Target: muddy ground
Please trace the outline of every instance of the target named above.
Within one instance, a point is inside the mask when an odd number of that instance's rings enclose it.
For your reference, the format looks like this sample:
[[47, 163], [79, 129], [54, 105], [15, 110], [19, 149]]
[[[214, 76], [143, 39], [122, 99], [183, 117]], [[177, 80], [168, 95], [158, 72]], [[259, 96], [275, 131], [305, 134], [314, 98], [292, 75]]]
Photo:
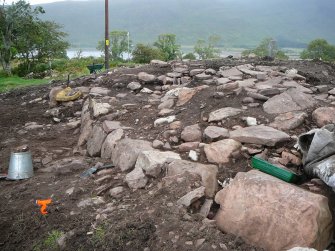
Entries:
[[[62, 84], [58, 82], [51, 85], [14, 90], [0, 95], [0, 173], [7, 173], [11, 150], [19, 145], [28, 144], [33, 155], [35, 172], [34, 177], [26, 180], [16, 181], [0, 180], [0, 250], [177, 250], [262, 250], [247, 244], [239, 237], [220, 232], [211, 220], [217, 209], [217, 205], [213, 206], [209, 219], [204, 219], [197, 214], [197, 207], [182, 211], [176, 207], [175, 201], [183, 195], [185, 190], [192, 188], [199, 180], [190, 176], [187, 182], [168, 182], [162, 178], [154, 180], [144, 189], [132, 191], [122, 182], [123, 175], [117, 168], [109, 173], [114, 176], [113, 186], [123, 185], [127, 189], [119, 199], [111, 198], [107, 193], [103, 195], [104, 203], [81, 207], [76, 206], [81, 200], [96, 197], [96, 177], [81, 179], [78, 174], [100, 161], [107, 164], [106, 160], [84, 156], [86, 165], [59, 172], [44, 172], [43, 158], [51, 156], [53, 162], [74, 155], [73, 149], [76, 145], [79, 135], [78, 129], [64, 126], [70, 118], [78, 118], [81, 107], [80, 101], [69, 107], [61, 107], [62, 114], [60, 123], [54, 122], [51, 117], [43, 116], [48, 108], [48, 95], [51, 87]], [[146, 109], [140, 109], [147, 104], [147, 98], [131, 93], [119, 105], [133, 103], [140, 104], [124, 115], [117, 118], [123, 125], [135, 128], [126, 136], [150, 140], [162, 138], [163, 128], [153, 128], [154, 117], [148, 114], [158, 114], [157, 105]], [[243, 95], [231, 95], [223, 99], [214, 98], [215, 89], [209, 88], [197, 94], [184, 106], [177, 108], [176, 113], [184, 125], [203, 123], [202, 116], [217, 108], [228, 106], [241, 107]], [[296, 68], [300, 74], [307, 78], [307, 83], [314, 85], [327, 84], [335, 87], [335, 66], [320, 62], [294, 61], [271, 62], [267, 61], [250, 61], [259, 65], [280, 65], [287, 68]], [[129, 93], [125, 86], [115, 87], [116, 83], [129, 83], [132, 79], [134, 74], [143, 71], [157, 75], [163, 74], [171, 70], [148, 66], [139, 68], [120, 69], [107, 77], [99, 86], [112, 88], [112, 97], [119, 93]], [[234, 177], [237, 172], [250, 170], [250, 158], [242, 155], [233, 162], [220, 168], [218, 179], [222, 181], [229, 177]], [[216, 70], [223, 65], [231, 66], [246, 63], [236, 60], [226, 60], [198, 62]], [[249, 111], [248, 116], [256, 117], [261, 123], [267, 123], [274, 118], [266, 115], [261, 106]], [[48, 208], [49, 214], [43, 217], [35, 200], [52, 198], [53, 202]], [[309, 117], [303, 125], [289, 134], [296, 135], [316, 127]], [[96, 76], [92, 76], [74, 80], [74, 86], [91, 86]], [[30, 121], [46, 126], [23, 133], [22, 128]], [[225, 127], [230, 128], [235, 125], [244, 125], [240, 118], [235, 118], [228, 121]], [[292, 141], [269, 150], [274, 151], [279, 147], [291, 149], [295, 142]], [[333, 205], [332, 193], [325, 187], [319, 192], [328, 196]], [[67, 235], [65, 243], [60, 245], [55, 241], [63, 234]], [[200, 162], [206, 163], [206, 158], [201, 154]], [[72, 188], [74, 192], [70, 195], [65, 192]], [[37, 98], [43, 98], [36, 102], [28, 103]], [[149, 84], [148, 88], [154, 90], [155, 86]], [[140, 117], [140, 124], [134, 124]]]

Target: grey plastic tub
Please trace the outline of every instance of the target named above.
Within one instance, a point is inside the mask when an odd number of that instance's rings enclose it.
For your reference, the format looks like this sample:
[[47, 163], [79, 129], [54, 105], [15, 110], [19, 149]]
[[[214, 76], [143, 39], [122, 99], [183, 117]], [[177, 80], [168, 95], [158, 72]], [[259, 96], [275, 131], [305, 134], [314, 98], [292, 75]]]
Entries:
[[11, 153], [9, 166], [7, 178], [12, 180], [16, 180], [25, 179], [32, 177], [34, 174], [33, 170], [32, 157], [30, 152], [21, 152], [17, 153]]

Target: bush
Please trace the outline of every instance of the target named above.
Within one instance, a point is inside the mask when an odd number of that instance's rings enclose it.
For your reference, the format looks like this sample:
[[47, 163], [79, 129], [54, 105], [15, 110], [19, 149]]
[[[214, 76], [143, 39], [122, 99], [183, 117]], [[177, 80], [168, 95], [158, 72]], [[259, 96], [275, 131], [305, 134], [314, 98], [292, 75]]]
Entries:
[[324, 39], [315, 39], [309, 43], [307, 48], [301, 53], [300, 57], [303, 59], [315, 59], [327, 61], [331, 62], [335, 61], [335, 46], [330, 44]]
[[[266, 38], [261, 41], [261, 43], [254, 49], [250, 50], [246, 50], [242, 52], [242, 56], [247, 56], [252, 53], [259, 57], [263, 58], [264, 57], [268, 57], [269, 55], [269, 46], [271, 42], [274, 39], [270, 38]], [[280, 59], [282, 60], [286, 60], [289, 58], [283, 51], [279, 50], [279, 49], [275, 43], [273, 45], [272, 51], [274, 58]]]
[[132, 53], [133, 57], [133, 61], [136, 63], [148, 63], [152, 60], [155, 59], [164, 60], [164, 55], [160, 50], [149, 45], [139, 44], [138, 43]]
[[192, 53], [187, 53], [187, 54], [183, 56], [183, 59], [195, 60], [196, 58], [196, 56]]

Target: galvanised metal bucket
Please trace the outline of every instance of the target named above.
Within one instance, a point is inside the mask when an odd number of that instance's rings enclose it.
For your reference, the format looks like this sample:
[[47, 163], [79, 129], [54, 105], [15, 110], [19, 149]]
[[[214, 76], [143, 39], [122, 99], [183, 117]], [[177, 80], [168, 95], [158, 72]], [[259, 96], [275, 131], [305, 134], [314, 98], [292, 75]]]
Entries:
[[31, 152], [27, 151], [29, 152], [20, 152], [16, 153], [12, 152], [11, 154], [8, 172], [7, 179], [15, 180], [26, 179], [32, 177], [34, 173], [33, 172], [33, 168]]

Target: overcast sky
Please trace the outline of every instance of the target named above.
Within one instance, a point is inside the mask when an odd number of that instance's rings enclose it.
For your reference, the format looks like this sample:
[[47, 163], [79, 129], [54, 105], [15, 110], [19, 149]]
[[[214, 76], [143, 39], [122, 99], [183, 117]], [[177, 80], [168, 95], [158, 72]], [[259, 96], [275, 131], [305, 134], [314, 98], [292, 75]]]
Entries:
[[[28, 2], [32, 5], [41, 4], [55, 2], [66, 1], [70, 1], [68, 0], [25, 0]], [[18, 1], [16, 0], [6, 0], [7, 3], [10, 3], [14, 1]], [[82, 1], [84, 0], [80, 0]]]

